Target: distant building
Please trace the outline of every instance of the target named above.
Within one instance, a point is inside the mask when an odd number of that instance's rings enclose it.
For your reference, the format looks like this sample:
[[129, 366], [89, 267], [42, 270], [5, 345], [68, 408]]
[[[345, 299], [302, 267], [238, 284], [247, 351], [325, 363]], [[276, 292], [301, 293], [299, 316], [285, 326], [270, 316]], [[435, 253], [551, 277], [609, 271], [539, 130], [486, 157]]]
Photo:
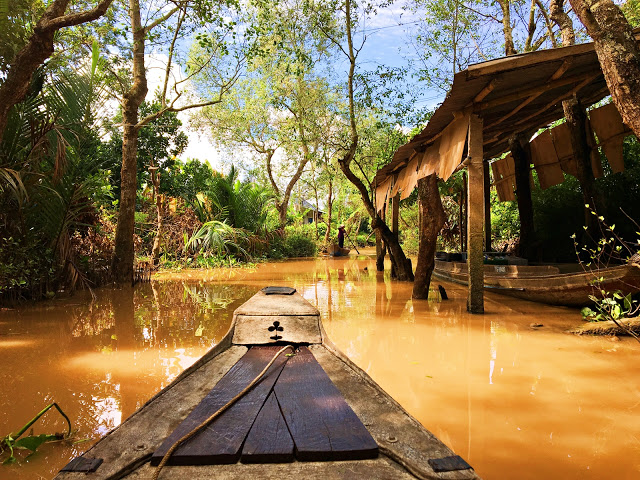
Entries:
[[304, 213], [303, 219], [303, 223], [308, 224], [314, 223], [317, 219], [318, 223], [322, 220], [322, 216], [324, 212], [320, 210], [315, 206], [311, 203], [303, 199], [299, 206], [300, 210]]

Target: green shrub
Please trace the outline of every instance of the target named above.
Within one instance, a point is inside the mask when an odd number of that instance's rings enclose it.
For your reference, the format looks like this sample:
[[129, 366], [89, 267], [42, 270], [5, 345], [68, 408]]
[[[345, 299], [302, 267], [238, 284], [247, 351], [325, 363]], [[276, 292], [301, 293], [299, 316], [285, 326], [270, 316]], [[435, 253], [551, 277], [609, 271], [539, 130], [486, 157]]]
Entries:
[[315, 241], [300, 233], [291, 233], [285, 237], [284, 248], [287, 257], [311, 257], [316, 255], [317, 247]]

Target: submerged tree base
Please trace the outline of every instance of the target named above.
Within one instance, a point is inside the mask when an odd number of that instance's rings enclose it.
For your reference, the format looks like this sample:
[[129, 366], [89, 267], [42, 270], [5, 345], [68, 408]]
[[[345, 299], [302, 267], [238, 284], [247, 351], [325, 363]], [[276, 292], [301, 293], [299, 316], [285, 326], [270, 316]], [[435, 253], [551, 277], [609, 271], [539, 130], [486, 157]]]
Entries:
[[[598, 322], [588, 322], [575, 328], [569, 330], [568, 332], [578, 335], [629, 335], [629, 333], [612, 321], [600, 321]], [[635, 333], [640, 334], [640, 318], [633, 318], [629, 319], [619, 320], [617, 321]]]

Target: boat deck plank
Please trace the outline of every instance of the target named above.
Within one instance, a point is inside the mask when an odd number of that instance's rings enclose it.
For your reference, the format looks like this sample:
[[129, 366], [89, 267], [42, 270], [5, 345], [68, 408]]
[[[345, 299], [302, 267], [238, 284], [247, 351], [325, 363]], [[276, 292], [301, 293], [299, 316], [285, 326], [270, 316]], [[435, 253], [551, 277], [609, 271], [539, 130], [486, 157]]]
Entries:
[[241, 459], [242, 463], [272, 463], [291, 462], [294, 458], [294, 444], [276, 399], [275, 395], [272, 391], [257, 417], [245, 441], [242, 452]]
[[341, 394], [307, 347], [301, 347], [298, 353], [290, 358], [274, 388], [275, 394], [294, 441], [297, 459], [303, 461], [353, 460], [358, 459], [375, 458], [378, 454], [378, 446], [360, 420], [346, 402]]
[[[233, 463], [239, 460], [243, 443], [257, 416], [287, 360], [282, 354], [270, 368], [261, 381], [204, 429], [176, 449], [169, 459], [169, 463], [175, 465], [187, 465]], [[151, 459], [152, 465], [158, 465], [165, 454], [177, 440], [194, 429], [238, 394], [261, 372], [281, 347], [269, 347], [251, 348], [229, 371], [176, 429], [171, 433], [154, 453]]]

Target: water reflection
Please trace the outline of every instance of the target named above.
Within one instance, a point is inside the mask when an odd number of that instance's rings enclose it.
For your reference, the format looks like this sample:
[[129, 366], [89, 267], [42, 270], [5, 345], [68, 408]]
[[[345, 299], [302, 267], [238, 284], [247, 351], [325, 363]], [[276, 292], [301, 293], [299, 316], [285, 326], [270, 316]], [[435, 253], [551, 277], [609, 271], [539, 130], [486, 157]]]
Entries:
[[[488, 294], [484, 317], [466, 314], [466, 290], [446, 283], [449, 301], [411, 301], [411, 284], [390, 281], [387, 274], [376, 272], [374, 258], [363, 256], [340, 259], [319, 259], [265, 264], [253, 269], [190, 271], [164, 275], [158, 280], [131, 288], [99, 290], [96, 303], [81, 295], [0, 313], [0, 352], [4, 352], [0, 374], [0, 431], [17, 429], [45, 404], [55, 399], [65, 408], [82, 438], [97, 438], [116, 426], [219, 341], [228, 329], [234, 309], [265, 285], [294, 285], [308, 301], [318, 306], [329, 337], [423, 424], [470, 462], [487, 479], [514, 477], [509, 472], [518, 471], [518, 478], [637, 478], [640, 474], [640, 402], [638, 350], [632, 342], [569, 337], [561, 332], [580, 321], [577, 310], [548, 307]], [[13, 478], [50, 477], [75, 454], [87, 448], [90, 444], [48, 446], [32, 463], [10, 471]], [[39, 429], [62, 430], [64, 424], [52, 414]], [[528, 326], [533, 320], [545, 326], [535, 331]], [[0, 479], [8, 471], [0, 467]]]

